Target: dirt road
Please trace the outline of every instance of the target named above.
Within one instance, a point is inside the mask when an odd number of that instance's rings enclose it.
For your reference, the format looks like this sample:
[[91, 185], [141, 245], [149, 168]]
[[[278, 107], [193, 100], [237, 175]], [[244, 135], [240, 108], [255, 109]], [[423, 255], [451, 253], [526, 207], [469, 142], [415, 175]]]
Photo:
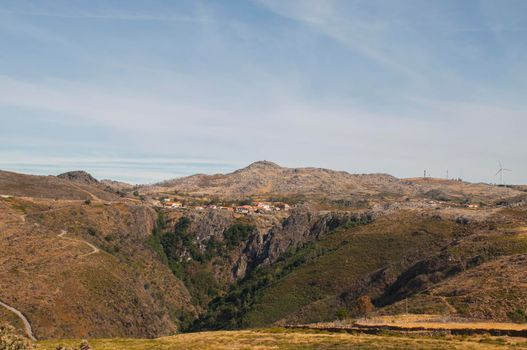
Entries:
[[78, 239], [67, 237], [64, 236], [67, 234], [67, 231], [63, 230], [62, 231], [58, 236], [58, 237], [63, 239], [72, 241], [85, 244], [85, 245], [89, 246], [92, 250], [91, 252], [81, 255], [81, 257], [83, 257], [98, 253], [101, 250], [94, 245], [86, 241]]
[[20, 311], [13, 307], [0, 301], [0, 306], [2, 306], [15, 314], [20, 318], [23, 323], [26, 335], [33, 341], [37, 340], [35, 336], [33, 334], [31, 325], [26, 317]]

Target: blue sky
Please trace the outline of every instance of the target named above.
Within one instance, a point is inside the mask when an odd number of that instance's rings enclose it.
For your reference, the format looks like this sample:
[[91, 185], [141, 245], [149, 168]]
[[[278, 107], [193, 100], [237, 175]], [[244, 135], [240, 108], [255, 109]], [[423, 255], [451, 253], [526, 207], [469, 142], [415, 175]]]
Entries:
[[317, 166], [358, 173], [385, 172], [400, 177], [420, 176], [425, 168], [434, 177], [460, 176], [469, 181], [494, 182], [499, 159], [513, 172], [505, 174], [507, 182], [527, 183], [527, 21], [527, 1], [421, 0], [351, 0], [157, 1], [0, 0], [0, 169], [50, 175], [81, 167], [98, 177], [145, 183], [199, 172], [212, 173], [230, 171], [256, 160], [267, 159], [285, 166]]

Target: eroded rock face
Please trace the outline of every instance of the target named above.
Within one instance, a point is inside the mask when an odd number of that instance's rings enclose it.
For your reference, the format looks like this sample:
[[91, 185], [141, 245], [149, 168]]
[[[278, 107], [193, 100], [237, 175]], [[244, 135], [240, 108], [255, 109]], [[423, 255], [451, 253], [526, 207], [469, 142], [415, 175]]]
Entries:
[[281, 225], [273, 226], [265, 235], [260, 232], [254, 234], [248, 241], [233, 269], [233, 275], [234, 279], [242, 278], [249, 272], [261, 264], [271, 264], [287, 251], [301, 247], [306, 244], [317, 239], [321, 236], [329, 233], [339, 227], [349, 222], [367, 222], [373, 220], [373, 214], [368, 212], [361, 213], [335, 212], [320, 213], [315, 211], [308, 204], [294, 209], [289, 217], [285, 219]]

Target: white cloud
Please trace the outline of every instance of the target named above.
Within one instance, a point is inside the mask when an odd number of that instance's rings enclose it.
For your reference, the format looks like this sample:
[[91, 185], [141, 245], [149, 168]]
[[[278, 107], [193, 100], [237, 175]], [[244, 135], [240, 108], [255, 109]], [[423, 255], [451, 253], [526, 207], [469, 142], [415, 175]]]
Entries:
[[385, 52], [377, 46], [374, 45], [378, 36], [382, 36], [386, 29], [382, 22], [362, 21], [357, 17], [352, 16], [348, 13], [344, 13], [340, 12], [336, 1], [332, 0], [323, 1], [311, 0], [306, 1], [302, 0], [283, 1], [279, 0], [254, 0], [258, 3], [279, 15], [290, 19], [304, 23], [319, 31], [348, 48], [386, 67], [404, 74], [412, 79], [420, 81], [424, 78], [410, 66], [402, 62], [395, 60], [393, 56]]

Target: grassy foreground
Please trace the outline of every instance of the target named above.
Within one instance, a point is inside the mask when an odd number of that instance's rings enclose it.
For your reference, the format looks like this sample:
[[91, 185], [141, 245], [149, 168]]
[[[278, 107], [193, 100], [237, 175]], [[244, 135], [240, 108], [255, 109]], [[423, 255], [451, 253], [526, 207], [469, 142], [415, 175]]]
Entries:
[[[521, 349], [527, 349], [527, 339], [516, 339], [504, 337], [460, 337], [456, 336], [440, 337], [418, 337], [387, 335], [383, 336], [360, 334], [334, 333], [302, 330], [287, 330], [279, 328], [271, 329], [235, 331], [223, 331], [183, 334], [155, 339], [98, 339], [90, 340], [93, 350], [132, 350], [211, 349], [257, 349], [261, 350], [266, 349], [508, 349], [512, 348]], [[36, 350], [53, 350], [59, 345], [73, 346], [78, 344], [80, 340], [48, 340], [36, 342]]]

